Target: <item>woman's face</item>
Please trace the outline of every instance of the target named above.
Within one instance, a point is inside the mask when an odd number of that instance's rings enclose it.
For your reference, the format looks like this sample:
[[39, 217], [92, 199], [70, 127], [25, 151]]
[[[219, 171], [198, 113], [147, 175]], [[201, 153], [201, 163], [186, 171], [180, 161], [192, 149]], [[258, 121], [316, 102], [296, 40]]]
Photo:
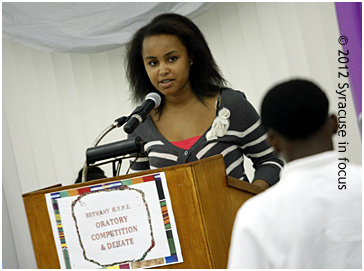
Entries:
[[191, 61], [186, 49], [177, 36], [164, 34], [162, 35], [157, 35], [145, 38], [143, 42], [142, 53], [143, 60], [146, 71], [151, 82], [156, 89], [166, 96], [170, 95], [175, 96], [179, 94], [183, 91], [191, 91], [189, 80]]

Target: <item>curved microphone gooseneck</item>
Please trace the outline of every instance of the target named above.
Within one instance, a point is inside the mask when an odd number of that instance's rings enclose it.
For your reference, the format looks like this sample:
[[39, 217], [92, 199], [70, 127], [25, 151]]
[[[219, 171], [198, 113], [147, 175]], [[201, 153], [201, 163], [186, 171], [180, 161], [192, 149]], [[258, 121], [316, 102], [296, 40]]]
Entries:
[[133, 132], [136, 128], [147, 116], [153, 108], [157, 108], [161, 102], [161, 98], [159, 94], [155, 92], [152, 92], [147, 95], [144, 103], [136, 108], [128, 118], [124, 116], [116, 120], [109, 126], [96, 138], [91, 147], [87, 150], [86, 159], [83, 169], [82, 176], [82, 182], [86, 182], [88, 162], [89, 164], [88, 158], [94, 161], [105, 159], [104, 157], [109, 158], [114, 156], [112, 155], [121, 155], [129, 153], [133, 151], [141, 151], [140, 149], [143, 144], [142, 138], [138, 137], [101, 146], [95, 150], [95, 148], [104, 137], [112, 130], [125, 124], [124, 131], [129, 134]]

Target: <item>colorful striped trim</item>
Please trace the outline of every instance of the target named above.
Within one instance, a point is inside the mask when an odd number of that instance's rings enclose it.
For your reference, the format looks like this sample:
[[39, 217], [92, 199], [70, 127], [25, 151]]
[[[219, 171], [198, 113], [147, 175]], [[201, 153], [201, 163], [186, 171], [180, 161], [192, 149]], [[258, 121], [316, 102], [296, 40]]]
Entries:
[[85, 193], [89, 193], [116, 188], [122, 186], [128, 186], [140, 183], [155, 181], [156, 186], [160, 202], [161, 210], [171, 255], [167, 257], [131, 263], [127, 263], [101, 268], [104, 269], [130, 269], [143, 268], [161, 265], [176, 263], [178, 262], [173, 234], [172, 233], [170, 221], [164, 192], [160, 174], [158, 172], [157, 174], [134, 178], [120, 181], [116, 181], [108, 183], [94, 185], [92, 186], [51, 193], [51, 198], [55, 215], [60, 240], [65, 263], [67, 270], [71, 268], [67, 244], [63, 230], [63, 228], [57, 200], [62, 198], [81, 195]]
[[154, 174], [156, 175], [150, 175], [142, 177], [124, 180], [120, 181], [116, 181], [109, 183], [93, 185], [94, 186], [85, 187], [63, 191], [51, 193], [51, 199], [57, 199], [72, 196], [83, 195], [81, 194], [86, 193], [95, 192], [101, 190], [105, 190], [115, 188], [122, 186], [128, 186], [140, 183], [153, 181], [157, 180], [161, 181], [161, 178], [159, 174]]
[[67, 246], [65, 237], [62, 223], [61, 218], [59, 211], [59, 207], [57, 201], [58, 200], [52, 200], [53, 207], [57, 225], [58, 233], [60, 240], [63, 256], [65, 260], [66, 268], [68, 269], [72, 268], [71, 267], [69, 259], [68, 247]]
[[177, 255], [172, 255], [167, 257], [149, 260], [139, 262], [123, 264], [121, 265], [117, 265], [109, 267], [103, 268], [101, 269], [134, 269], [145, 268], [163, 265], [168, 264], [178, 263], [178, 259]]

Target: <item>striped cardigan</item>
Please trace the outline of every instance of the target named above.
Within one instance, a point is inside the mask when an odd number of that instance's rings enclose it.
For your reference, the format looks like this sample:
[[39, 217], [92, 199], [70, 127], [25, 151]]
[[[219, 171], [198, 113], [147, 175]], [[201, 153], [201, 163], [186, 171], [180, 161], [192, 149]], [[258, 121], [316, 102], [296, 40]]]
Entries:
[[131, 171], [137, 172], [149, 169], [161, 168], [194, 161], [222, 153], [224, 157], [227, 175], [249, 182], [244, 169], [244, 156], [252, 160], [253, 166], [255, 170], [254, 179], [262, 179], [272, 185], [279, 181], [279, 174], [284, 162], [276, 156], [273, 149], [268, 143], [266, 139], [266, 135], [260, 123], [260, 117], [254, 108], [247, 100], [243, 92], [227, 88], [222, 90], [221, 95], [221, 100], [218, 111], [223, 108], [228, 109], [229, 113], [229, 126], [224, 136], [212, 138], [209, 133], [211, 127], [207, 130], [195, 144], [188, 150], [182, 149], [174, 145], [163, 137], [156, 128], [150, 116], [147, 117], [143, 123], [141, 123], [129, 137], [140, 136], [146, 144], [144, 148], [146, 156], [139, 158], [134, 164], [131, 160]]

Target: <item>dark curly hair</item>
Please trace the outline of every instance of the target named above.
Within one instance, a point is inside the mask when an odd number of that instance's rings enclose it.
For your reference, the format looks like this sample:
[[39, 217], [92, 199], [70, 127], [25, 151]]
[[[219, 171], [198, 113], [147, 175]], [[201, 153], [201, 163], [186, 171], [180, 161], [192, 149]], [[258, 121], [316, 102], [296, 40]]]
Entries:
[[276, 85], [267, 93], [263, 99], [261, 109], [261, 120], [263, 127], [267, 130], [271, 129], [277, 132], [286, 138], [292, 140], [306, 139], [321, 129], [327, 120], [329, 104], [328, 100], [324, 92], [315, 84], [309, 81], [300, 79], [296, 79]]
[[133, 102], [138, 103], [143, 101], [148, 93], [153, 92], [158, 92], [162, 98], [162, 102], [157, 112], [161, 114], [164, 103], [164, 96], [154, 88], [147, 74], [142, 57], [142, 47], [144, 39], [156, 35], [165, 34], [177, 36], [181, 42], [186, 48], [189, 57], [193, 59], [193, 65], [191, 66], [189, 79], [192, 90], [197, 97], [204, 103], [204, 97], [209, 97], [213, 96], [226, 86], [227, 82], [223, 77], [217, 65], [214, 60], [207, 43], [203, 35], [196, 25], [189, 19], [180, 15], [171, 13], [163, 14], [156, 17], [148, 24], [137, 31], [130, 42], [126, 45], [126, 51], [127, 55], [125, 64], [126, 68], [126, 75], [131, 87], [132, 97]]

